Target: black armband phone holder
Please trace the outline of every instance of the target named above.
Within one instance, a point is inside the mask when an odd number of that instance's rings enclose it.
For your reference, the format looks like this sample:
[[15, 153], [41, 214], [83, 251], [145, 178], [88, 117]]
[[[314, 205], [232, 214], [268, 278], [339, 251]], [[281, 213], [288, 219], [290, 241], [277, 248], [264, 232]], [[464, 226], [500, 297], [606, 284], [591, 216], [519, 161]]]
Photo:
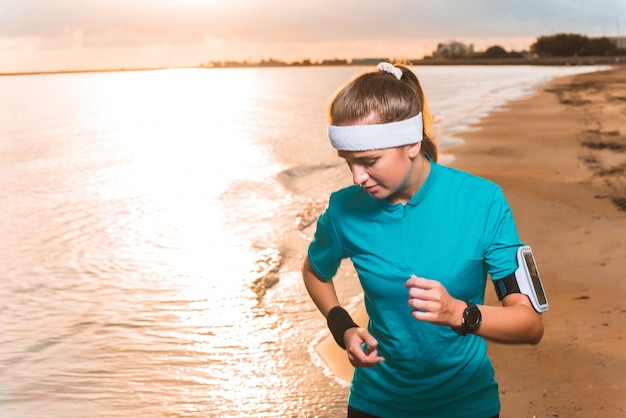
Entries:
[[527, 295], [534, 309], [539, 313], [548, 311], [549, 307], [547, 299], [539, 273], [531, 248], [528, 246], [520, 246], [517, 251], [518, 268], [514, 273], [501, 279], [493, 281], [498, 298], [501, 300], [507, 295], [513, 293], [521, 293]]
[[520, 289], [518, 285], [515, 273], [513, 273], [501, 279], [493, 281], [495, 288], [496, 294], [499, 300], [502, 300], [506, 295], [514, 293], [521, 293]]
[[335, 306], [328, 312], [327, 319], [327, 323], [333, 337], [337, 343], [342, 349], [346, 350], [344, 339], [343, 337], [346, 330], [357, 327], [359, 326], [352, 320], [350, 314], [346, 310], [339, 306]]

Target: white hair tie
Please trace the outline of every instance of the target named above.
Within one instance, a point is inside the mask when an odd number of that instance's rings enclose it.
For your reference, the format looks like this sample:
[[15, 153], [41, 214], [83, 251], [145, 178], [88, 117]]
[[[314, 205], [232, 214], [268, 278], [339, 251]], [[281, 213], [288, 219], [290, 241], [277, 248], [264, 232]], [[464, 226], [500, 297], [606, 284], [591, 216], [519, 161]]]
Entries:
[[393, 75], [399, 80], [401, 79], [403, 74], [402, 70], [387, 62], [382, 62], [377, 65], [377, 70], [389, 73]]

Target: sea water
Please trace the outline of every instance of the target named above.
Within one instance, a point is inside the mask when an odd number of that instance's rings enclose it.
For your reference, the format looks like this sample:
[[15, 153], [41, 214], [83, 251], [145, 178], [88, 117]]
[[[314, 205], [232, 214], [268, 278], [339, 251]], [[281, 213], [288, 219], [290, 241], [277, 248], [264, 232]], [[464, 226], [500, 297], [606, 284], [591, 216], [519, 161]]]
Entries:
[[[7, 418], [50, 417], [342, 417], [349, 387], [329, 373], [313, 346], [326, 333], [323, 320], [301, 285], [299, 269], [315, 220], [326, 203], [329, 192], [350, 183], [350, 174], [331, 148], [326, 137], [326, 106], [337, 87], [366, 67], [311, 67], [239, 69], [175, 69], [154, 71], [0, 76], [0, 370], [0, 416]], [[445, 149], [463, 139], [460, 133], [509, 100], [528, 94], [537, 86], [556, 76], [594, 71], [601, 67], [459, 66], [415, 66], [435, 119], [434, 132], [448, 162], [454, 157]], [[351, 307], [359, 301], [360, 291], [348, 264], [341, 269], [336, 284], [342, 302]]]

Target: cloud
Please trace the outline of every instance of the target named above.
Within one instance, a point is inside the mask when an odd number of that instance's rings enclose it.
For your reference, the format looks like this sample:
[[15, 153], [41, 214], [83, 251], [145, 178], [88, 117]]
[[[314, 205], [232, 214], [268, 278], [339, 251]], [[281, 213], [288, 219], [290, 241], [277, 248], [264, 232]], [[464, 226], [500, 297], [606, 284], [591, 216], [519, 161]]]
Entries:
[[318, 0], [314, 1], [252, 0], [175, 1], [171, 0], [110, 0], [98, 3], [81, 0], [0, 0], [0, 38], [22, 37], [63, 38], [72, 43], [79, 33], [84, 46], [102, 47], [168, 43], [197, 43], [208, 37], [230, 40], [264, 42], [293, 42], [304, 43], [359, 40], [468, 37], [491, 36], [536, 36], [558, 32], [600, 33], [612, 31], [620, 15], [626, 19], [626, 2], [621, 0], [587, 1], [578, 0], [524, 1], [479, 0], [472, 1], [458, 0], [423, 1], [419, 0], [348, 0], [340, 1]]
[[507, 49], [526, 50], [537, 36], [564, 32], [591, 35], [616, 35], [620, 17], [626, 23], [626, 2], [622, 0], [507, 0], [306, 0], [110, 0], [99, 2], [83, 0], [0, 0], [0, 72], [30, 71], [35, 69], [98, 68], [141, 66], [194, 65], [212, 60], [277, 58], [287, 60], [311, 58], [381, 56], [416, 58], [432, 52], [438, 42], [454, 39], [483, 48], [497, 43]]

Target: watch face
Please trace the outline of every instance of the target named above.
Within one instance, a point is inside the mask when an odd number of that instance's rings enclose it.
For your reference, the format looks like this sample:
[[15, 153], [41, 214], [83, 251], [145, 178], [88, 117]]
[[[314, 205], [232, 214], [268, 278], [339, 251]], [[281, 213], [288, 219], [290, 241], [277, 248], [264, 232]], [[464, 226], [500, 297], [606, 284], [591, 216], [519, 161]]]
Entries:
[[465, 312], [464, 318], [466, 326], [471, 329], [476, 329], [480, 325], [481, 319], [481, 314], [479, 309], [475, 306], [471, 306], [466, 309]]

